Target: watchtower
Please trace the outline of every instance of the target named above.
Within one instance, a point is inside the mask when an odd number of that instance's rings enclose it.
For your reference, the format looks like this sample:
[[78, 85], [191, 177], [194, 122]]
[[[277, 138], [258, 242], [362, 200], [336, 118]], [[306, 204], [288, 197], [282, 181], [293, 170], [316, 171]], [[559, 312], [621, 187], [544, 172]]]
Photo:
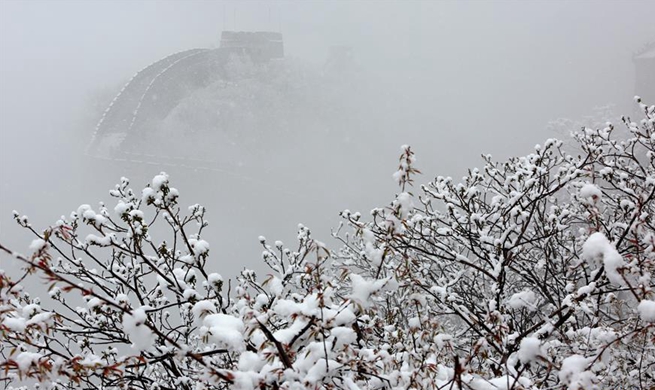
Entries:
[[646, 104], [651, 105], [655, 104], [655, 41], [646, 45], [634, 55], [633, 59], [635, 66], [635, 94], [640, 96]]
[[220, 48], [230, 50], [239, 53], [247, 54], [255, 62], [263, 62], [271, 59], [284, 57], [283, 41], [281, 33], [273, 32], [246, 32], [222, 31]]

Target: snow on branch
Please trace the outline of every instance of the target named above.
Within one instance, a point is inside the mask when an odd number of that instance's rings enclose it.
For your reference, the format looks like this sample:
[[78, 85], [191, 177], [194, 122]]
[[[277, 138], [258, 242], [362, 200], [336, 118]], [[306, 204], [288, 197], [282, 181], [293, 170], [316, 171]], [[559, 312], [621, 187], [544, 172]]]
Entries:
[[[134, 191], [125, 177], [109, 194], [116, 200], [115, 208], [83, 206], [41, 232], [15, 211], [16, 222], [36, 236], [26, 257], [0, 245], [0, 249], [22, 265], [24, 272], [15, 278], [0, 270], [0, 379], [7, 389], [36, 381], [50, 389], [351, 389], [650, 389], [655, 381], [655, 291], [655, 107], [638, 102], [644, 117], [638, 122], [622, 118], [623, 135], [612, 123], [600, 128], [585, 128], [574, 136], [574, 154], [566, 153], [567, 143], [549, 139], [528, 155], [499, 162], [485, 155], [483, 168], [470, 170], [460, 183], [443, 176], [405, 193], [416, 172], [414, 153], [404, 146], [395, 178], [402, 190], [386, 207], [375, 208], [368, 218], [346, 210], [333, 247], [314, 239], [307, 227], [299, 225], [297, 242], [291, 247], [259, 237], [269, 274], [262, 279], [247, 269], [234, 280], [224, 280], [205, 233], [205, 210], [201, 205], [179, 206], [180, 195], [167, 174], [161, 172], [142, 191]], [[49, 295], [41, 300], [25, 288], [35, 275], [47, 284]]]

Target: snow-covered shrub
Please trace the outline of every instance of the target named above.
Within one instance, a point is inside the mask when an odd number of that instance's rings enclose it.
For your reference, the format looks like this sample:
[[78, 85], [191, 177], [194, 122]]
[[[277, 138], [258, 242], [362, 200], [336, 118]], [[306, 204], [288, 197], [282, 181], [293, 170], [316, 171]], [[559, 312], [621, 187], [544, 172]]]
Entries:
[[[157, 175], [141, 193], [134, 192], [125, 178], [110, 194], [118, 200], [113, 210], [102, 205], [97, 211], [86, 204], [41, 233], [32, 227], [27, 218], [16, 213], [17, 222], [37, 235], [28, 257], [0, 247], [25, 265], [25, 275], [14, 280], [0, 271], [0, 369], [7, 386], [36, 378], [45, 388], [234, 389], [521, 389], [651, 389], [655, 381], [655, 296], [653, 278], [655, 267], [655, 106], [640, 105], [645, 117], [638, 124], [623, 118], [631, 137], [616, 140], [612, 124], [602, 129], [586, 128], [575, 136], [581, 155], [567, 155], [560, 140], [549, 140], [526, 156], [499, 163], [486, 155], [483, 168], [471, 170], [461, 183], [441, 176], [418, 188], [410, 186], [416, 163], [410, 147], [403, 147], [399, 170], [394, 176], [403, 191], [386, 207], [373, 209], [369, 218], [351, 211], [342, 212], [343, 221], [334, 235], [342, 246], [335, 251], [312, 237], [308, 228], [300, 225], [295, 249], [261, 238], [262, 256], [271, 273], [260, 279], [251, 271], [243, 271], [235, 281], [224, 280], [203, 233], [205, 209], [199, 205], [182, 208], [166, 174]], [[53, 305], [29, 295], [19, 283], [34, 272], [47, 280]]]

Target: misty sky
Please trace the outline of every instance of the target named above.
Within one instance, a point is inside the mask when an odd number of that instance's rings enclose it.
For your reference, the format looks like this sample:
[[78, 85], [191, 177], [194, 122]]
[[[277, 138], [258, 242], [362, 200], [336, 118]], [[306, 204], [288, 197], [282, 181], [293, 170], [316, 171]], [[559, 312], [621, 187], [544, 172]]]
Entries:
[[[32, 1], [22, 2], [1, 0], [0, 9], [0, 241], [21, 251], [28, 244], [11, 220], [12, 208], [32, 216], [36, 226], [45, 226], [83, 202], [95, 204], [119, 177], [95, 178], [78, 166], [95, 118], [89, 118], [89, 102], [107, 91], [114, 91], [140, 69], [173, 52], [199, 47], [217, 47], [221, 30], [282, 31], [287, 55], [320, 67], [332, 45], [351, 45], [363, 76], [393, 103], [380, 108], [389, 119], [379, 131], [379, 159], [389, 164], [362, 168], [366, 175], [348, 174], [349, 189], [313, 199], [314, 209], [335, 208], [318, 212], [319, 217], [334, 216], [325, 224], [336, 225], [338, 208], [372, 208], [392, 199], [395, 189], [391, 180], [400, 144], [415, 145], [425, 182], [435, 175], [460, 175], [466, 167], [479, 165], [479, 154], [489, 152], [501, 158], [529, 152], [529, 148], [552, 135], [545, 130], [548, 121], [561, 117], [576, 119], [591, 112], [593, 107], [613, 103], [621, 110], [631, 110], [635, 91], [632, 53], [655, 37], [655, 26], [652, 22], [655, 1], [501, 2], [234, 2]], [[312, 219], [309, 205], [292, 218]], [[278, 228], [292, 231], [297, 220], [284, 221]], [[275, 234], [273, 224], [264, 224], [261, 234]], [[201, 182], [198, 187], [185, 190], [202, 197]], [[185, 197], [186, 204], [198, 201]], [[154, 166], [152, 176], [160, 171]]]

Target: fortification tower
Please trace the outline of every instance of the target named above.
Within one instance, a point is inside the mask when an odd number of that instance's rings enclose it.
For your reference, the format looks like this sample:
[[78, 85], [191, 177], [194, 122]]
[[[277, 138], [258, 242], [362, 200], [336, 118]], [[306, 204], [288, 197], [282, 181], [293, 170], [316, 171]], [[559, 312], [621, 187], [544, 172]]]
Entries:
[[633, 59], [635, 66], [635, 94], [642, 97], [642, 98], [645, 103], [650, 105], [655, 104], [655, 40], [645, 46], [634, 55]]
[[276, 58], [283, 58], [284, 54], [282, 34], [275, 32], [247, 32], [223, 31], [221, 37], [220, 49], [229, 50], [234, 52], [246, 54], [255, 62], [267, 61]]

